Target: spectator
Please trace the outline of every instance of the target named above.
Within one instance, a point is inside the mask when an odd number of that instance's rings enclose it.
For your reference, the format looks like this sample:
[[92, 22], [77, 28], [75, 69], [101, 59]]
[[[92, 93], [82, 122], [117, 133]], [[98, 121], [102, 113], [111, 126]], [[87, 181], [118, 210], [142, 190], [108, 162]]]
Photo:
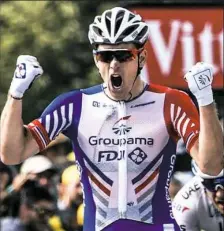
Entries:
[[47, 157], [40, 155], [36, 156], [34, 156], [27, 159], [22, 165], [20, 171], [22, 175], [33, 175], [33, 179], [35, 179], [37, 180], [39, 185], [49, 187], [53, 186], [52, 185], [52, 177], [55, 175], [56, 171], [56, 170], [52, 163]]
[[1, 231], [7, 231], [12, 230], [12, 224], [13, 226], [13, 230], [20, 231], [54, 231], [53, 227], [49, 223], [49, 219], [54, 215], [56, 215], [57, 211], [55, 201], [51, 194], [50, 194], [46, 188], [35, 186], [35, 187], [23, 189], [21, 195], [21, 201], [19, 210], [19, 214], [17, 218], [7, 217], [1, 220]]
[[7, 166], [0, 162], [0, 217], [11, 216], [15, 216], [16, 214], [17, 200], [14, 199], [17, 199], [13, 196], [12, 198], [12, 190], [13, 190], [11, 185], [13, 180], [13, 178], [16, 174], [16, 172], [12, 166]]
[[201, 173], [196, 164], [193, 164], [194, 168], [194, 173], [197, 175], [189, 181], [177, 194], [173, 201], [173, 210], [174, 216], [181, 229], [181, 230], [192, 231], [198, 231], [202, 230], [211, 231], [223, 231], [224, 229], [224, 175], [220, 177], [214, 178], [208, 178]]
[[12, 171], [9, 166], [4, 165], [1, 161], [0, 163], [0, 201], [2, 201], [7, 195], [6, 188], [11, 184], [13, 179], [13, 175]]
[[71, 165], [63, 170], [60, 178], [60, 182], [58, 185], [58, 201], [57, 205], [60, 212], [60, 216], [62, 217], [63, 222], [66, 226], [66, 230], [75, 230], [78, 228], [80, 228], [77, 219], [77, 210], [83, 200], [83, 196], [82, 189], [80, 181], [80, 175], [77, 169], [76, 165]]

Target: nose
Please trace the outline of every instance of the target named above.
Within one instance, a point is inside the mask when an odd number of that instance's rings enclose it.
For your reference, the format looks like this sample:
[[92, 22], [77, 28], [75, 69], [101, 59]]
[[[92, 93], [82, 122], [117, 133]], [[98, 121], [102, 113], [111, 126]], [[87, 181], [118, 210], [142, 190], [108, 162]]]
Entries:
[[113, 57], [113, 59], [110, 63], [110, 68], [116, 71], [117, 70], [119, 69], [120, 63], [116, 58], [117, 57]]

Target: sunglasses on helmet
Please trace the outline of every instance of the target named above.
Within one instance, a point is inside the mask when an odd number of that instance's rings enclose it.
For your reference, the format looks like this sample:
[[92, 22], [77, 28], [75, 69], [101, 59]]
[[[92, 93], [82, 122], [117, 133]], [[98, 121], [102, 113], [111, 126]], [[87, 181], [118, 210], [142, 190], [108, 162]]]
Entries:
[[210, 191], [212, 192], [216, 192], [219, 189], [223, 189], [224, 191], [224, 176], [222, 177], [221, 177], [213, 179], [203, 179], [202, 183], [205, 187], [206, 188]]
[[96, 57], [97, 61], [105, 62], [106, 63], [110, 63], [114, 58], [118, 61], [121, 62], [125, 62], [133, 60], [135, 60], [138, 54], [142, 51], [143, 51], [143, 48], [139, 49], [116, 49], [98, 50], [93, 50], [93, 53]]

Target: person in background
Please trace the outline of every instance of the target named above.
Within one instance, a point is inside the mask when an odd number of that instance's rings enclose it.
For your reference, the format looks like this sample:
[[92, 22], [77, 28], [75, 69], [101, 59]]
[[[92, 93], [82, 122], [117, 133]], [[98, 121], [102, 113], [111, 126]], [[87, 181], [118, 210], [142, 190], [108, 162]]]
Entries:
[[77, 231], [82, 231], [83, 229], [84, 214], [84, 204], [82, 204], [84, 203], [80, 204], [77, 210], [77, 215], [76, 220], [77, 218], [77, 224], [78, 226]]
[[4, 165], [0, 160], [0, 201], [2, 201], [7, 195], [6, 188], [12, 183], [13, 177], [13, 173], [9, 166]]
[[48, 191], [47, 189], [39, 186], [35, 186], [31, 188], [24, 188], [21, 193], [21, 198], [18, 217], [6, 217], [2, 219], [0, 223], [1, 231], [12, 231], [10, 230], [17, 231], [65, 231], [62, 226], [62, 222], [60, 228], [55, 229], [54, 222], [50, 221], [53, 217], [57, 217], [57, 210], [54, 198]]
[[63, 222], [64, 225], [65, 223], [66, 230], [70, 231], [76, 230], [78, 229], [80, 225], [78, 224], [77, 217], [77, 210], [80, 205], [83, 201], [83, 196], [82, 187], [80, 181], [80, 174], [78, 170], [77, 171], [77, 166], [73, 164], [69, 166], [63, 170], [60, 177], [60, 181], [57, 187], [58, 189], [58, 200], [57, 204], [59, 212]]
[[224, 175], [216, 178], [209, 178], [202, 174], [200, 170], [194, 161], [192, 161], [192, 171], [194, 172], [195, 176], [178, 192], [173, 201], [173, 212], [174, 216], [182, 231], [199, 231], [203, 230], [208, 231], [224, 231]]
[[26, 180], [26, 177], [36, 180], [40, 186], [48, 187], [48, 188], [52, 187], [53, 182], [53, 178], [57, 172], [57, 170], [54, 166], [52, 162], [46, 157], [42, 155], [39, 155], [28, 158], [26, 161], [25, 160], [21, 166], [20, 171], [21, 176], [23, 176]]
[[19, 198], [16, 198], [11, 194], [12, 190], [11, 183], [12, 185], [13, 179], [17, 173], [15, 169], [11, 166], [8, 166], [4, 165], [0, 160], [0, 217], [11, 216], [16, 216], [17, 212], [17, 199]]
[[54, 196], [56, 201], [57, 195], [56, 183], [57, 171], [58, 171], [52, 163], [48, 158], [42, 155], [38, 155], [29, 158], [21, 164], [20, 172], [14, 179], [11, 186], [11, 192], [15, 192], [14, 193], [18, 192], [19, 193], [22, 188], [27, 187], [27, 188], [32, 187], [35, 185], [48, 188], [49, 192]]

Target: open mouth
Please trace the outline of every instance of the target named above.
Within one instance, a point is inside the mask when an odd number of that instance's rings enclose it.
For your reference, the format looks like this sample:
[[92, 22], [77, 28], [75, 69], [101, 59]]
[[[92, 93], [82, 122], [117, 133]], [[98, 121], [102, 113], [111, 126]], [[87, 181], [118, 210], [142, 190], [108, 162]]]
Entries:
[[120, 75], [111, 75], [111, 81], [113, 88], [117, 89], [121, 88], [122, 83], [122, 79]]

